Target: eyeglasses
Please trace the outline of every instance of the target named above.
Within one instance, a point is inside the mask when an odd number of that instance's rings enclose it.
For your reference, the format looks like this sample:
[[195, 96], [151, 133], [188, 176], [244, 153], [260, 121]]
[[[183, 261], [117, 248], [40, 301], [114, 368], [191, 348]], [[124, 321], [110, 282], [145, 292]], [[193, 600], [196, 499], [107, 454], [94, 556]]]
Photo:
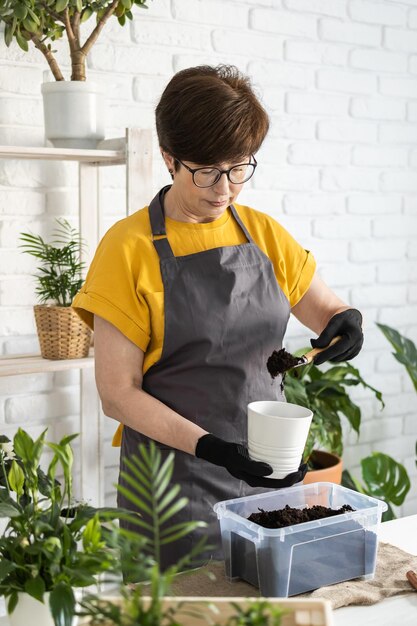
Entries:
[[229, 181], [233, 184], [242, 184], [248, 181], [254, 174], [257, 164], [256, 158], [252, 155], [253, 162], [237, 164], [228, 170], [223, 170], [213, 167], [202, 167], [194, 169], [191, 168], [175, 157], [174, 158], [192, 174], [193, 182], [197, 187], [204, 188], [210, 187], [216, 184], [225, 173]]

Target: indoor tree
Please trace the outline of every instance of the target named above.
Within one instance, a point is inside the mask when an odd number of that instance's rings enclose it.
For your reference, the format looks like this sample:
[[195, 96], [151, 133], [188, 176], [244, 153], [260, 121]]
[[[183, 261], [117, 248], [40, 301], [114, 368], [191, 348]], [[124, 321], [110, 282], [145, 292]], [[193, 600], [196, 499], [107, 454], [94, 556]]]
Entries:
[[[86, 81], [86, 57], [95, 43], [107, 21], [114, 16], [122, 27], [126, 23], [126, 19], [133, 19], [132, 6], [148, 9], [147, 0], [0, 0], [0, 21], [5, 23], [4, 36], [6, 45], [10, 47], [13, 37], [24, 51], [28, 51], [30, 42], [43, 54], [56, 81], [61, 81], [65, 80], [54, 54], [51, 42], [67, 36], [71, 61], [71, 81]], [[90, 19], [94, 15], [97, 23], [83, 43], [81, 40], [80, 25]]]

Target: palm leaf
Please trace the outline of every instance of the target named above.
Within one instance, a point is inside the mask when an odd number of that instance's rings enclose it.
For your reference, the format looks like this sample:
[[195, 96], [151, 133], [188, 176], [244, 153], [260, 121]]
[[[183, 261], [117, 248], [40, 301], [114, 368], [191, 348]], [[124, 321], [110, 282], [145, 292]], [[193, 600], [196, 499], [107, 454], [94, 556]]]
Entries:
[[178, 498], [180, 486], [170, 486], [174, 465], [174, 453], [169, 453], [164, 460], [160, 451], [153, 441], [148, 447], [141, 443], [138, 448], [138, 454], [131, 455], [128, 459], [125, 459], [126, 467], [130, 472], [122, 471], [121, 475], [124, 480], [125, 484], [116, 486], [119, 492], [141, 512], [141, 516], [131, 522], [145, 530], [148, 541], [144, 548], [152, 557], [156, 563], [160, 563], [160, 547], [191, 532], [202, 524], [198, 522], [188, 522], [172, 525], [173, 517], [188, 504], [187, 498]]
[[170, 530], [171, 532], [167, 533], [163, 538], [161, 537], [160, 541], [161, 545], [169, 544], [177, 540], [182, 537], [187, 535], [194, 530], [198, 528], [204, 527], [207, 525], [203, 522], [184, 522], [183, 524], [175, 525], [176, 526], [182, 526], [182, 528], [177, 528], [177, 532], [172, 532], [172, 527]]
[[[132, 479], [136, 490], [146, 499], [150, 502], [152, 502], [151, 496], [150, 496], [149, 492], [143, 484], [141, 479], [142, 477], [140, 472], [133, 461], [133, 460], [127, 458], [125, 461], [126, 465], [131, 472], [134, 476], [138, 482], [136, 482]], [[151, 514], [151, 510], [149, 509], [149, 513]]]
[[80, 260], [82, 251], [86, 248], [85, 242], [81, 240], [76, 230], [64, 219], [57, 218], [58, 227], [54, 232], [55, 236], [49, 244], [41, 236], [30, 233], [21, 233], [20, 238], [22, 251], [40, 259], [41, 263], [38, 269], [39, 273], [34, 275], [38, 282], [36, 293], [40, 303], [45, 303], [51, 300], [62, 306], [69, 306], [82, 285], [83, 281], [81, 275], [86, 264]]

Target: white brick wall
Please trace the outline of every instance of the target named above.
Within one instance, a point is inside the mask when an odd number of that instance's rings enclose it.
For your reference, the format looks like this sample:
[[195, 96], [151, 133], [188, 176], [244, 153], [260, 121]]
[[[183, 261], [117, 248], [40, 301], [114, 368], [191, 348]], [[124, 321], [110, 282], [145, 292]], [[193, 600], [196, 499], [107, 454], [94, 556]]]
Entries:
[[[127, 125], [152, 126], [154, 105], [173, 71], [200, 63], [232, 62], [251, 76], [271, 116], [271, 132], [260, 154], [257, 174], [242, 195], [242, 200], [275, 216], [316, 256], [321, 276], [348, 302], [363, 309], [367, 342], [356, 363], [368, 380], [384, 392], [387, 408], [381, 413], [367, 392], [354, 392], [363, 410], [364, 425], [359, 443], [348, 434], [345, 464], [357, 472], [361, 458], [373, 450], [386, 451], [404, 462], [413, 479], [414, 489], [401, 513], [417, 513], [414, 443], [417, 436], [417, 398], [401, 366], [391, 357], [389, 347], [374, 322], [386, 322], [417, 340], [417, 178], [415, 172], [417, 161], [417, 1], [395, 0], [154, 0], [148, 11], [136, 11], [134, 22], [121, 29], [114, 20], [103, 32], [89, 59], [89, 77], [106, 82], [108, 89], [108, 136], [120, 136]], [[27, 352], [37, 349], [32, 312], [34, 262], [17, 249], [19, 232], [29, 228], [46, 236], [55, 216], [63, 215], [77, 224], [77, 173], [76, 166], [0, 160], [0, 354]], [[49, 423], [53, 437], [77, 429], [78, 372], [0, 380], [0, 421], [2, 430], [11, 434], [20, 422], [36, 434], [44, 423]], [[25, 55], [14, 43], [9, 49], [0, 41], [0, 143], [38, 145], [43, 141], [40, 85], [45, 64], [36, 49]], [[108, 168], [102, 182], [105, 229], [124, 213], [123, 168]], [[307, 344], [310, 334], [292, 319], [287, 343], [290, 350]], [[107, 449], [106, 485], [115, 481], [119, 451]], [[168, 182], [155, 142], [154, 189]], [[59, 58], [68, 72], [68, 58], [64, 44], [57, 42]], [[105, 429], [106, 442], [110, 440], [113, 424], [107, 419]], [[107, 494], [110, 502], [113, 492], [110, 486]]]

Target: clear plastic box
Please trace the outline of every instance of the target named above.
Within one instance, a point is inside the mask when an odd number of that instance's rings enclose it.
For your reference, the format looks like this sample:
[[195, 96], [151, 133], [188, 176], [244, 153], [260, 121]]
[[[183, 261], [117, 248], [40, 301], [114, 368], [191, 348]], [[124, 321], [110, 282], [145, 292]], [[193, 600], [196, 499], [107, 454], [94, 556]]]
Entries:
[[[373, 579], [375, 571], [378, 539], [377, 534], [382, 514], [388, 508], [385, 502], [332, 483], [313, 483], [215, 503], [214, 510], [219, 518], [225, 562], [226, 576], [231, 580], [240, 578], [259, 588], [262, 596], [271, 597], [287, 597], [339, 582], [361, 577]], [[246, 519], [259, 508], [269, 511], [283, 508], [287, 505], [300, 509], [317, 505], [338, 509], [347, 504], [356, 510], [344, 514], [278, 529], [268, 529]]]

